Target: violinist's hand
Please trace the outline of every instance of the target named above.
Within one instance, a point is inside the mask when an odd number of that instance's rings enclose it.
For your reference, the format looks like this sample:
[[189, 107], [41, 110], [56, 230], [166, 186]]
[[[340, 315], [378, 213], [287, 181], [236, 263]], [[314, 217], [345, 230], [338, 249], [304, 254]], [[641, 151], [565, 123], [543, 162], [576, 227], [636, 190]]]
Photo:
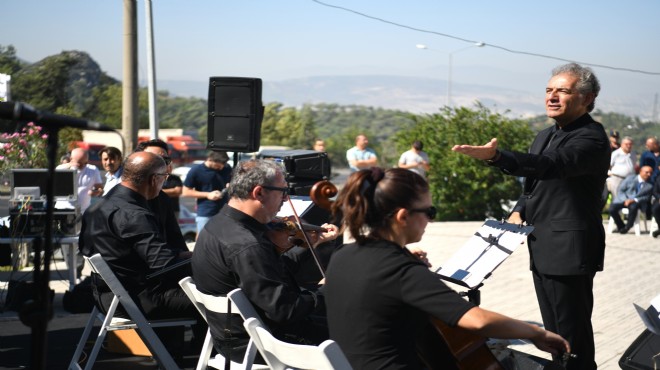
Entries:
[[458, 152], [480, 160], [487, 160], [491, 159], [495, 157], [498, 144], [497, 143], [497, 139], [493, 138], [491, 141], [482, 146], [462, 145], [455, 145], [452, 147], [452, 151]]
[[559, 355], [565, 353], [570, 353], [571, 349], [569, 343], [561, 336], [550, 331], [545, 330], [541, 329], [542, 331], [535, 338], [530, 338], [535, 346], [539, 349], [550, 353], [554, 355]]
[[518, 212], [512, 212], [507, 221], [508, 223], [513, 224], [522, 225], [523, 223], [523, 221], [520, 213]]
[[324, 224], [320, 226], [326, 230], [318, 235], [318, 239], [315, 244], [315, 245], [334, 240], [339, 236], [339, 229], [336, 225], [327, 223]]
[[421, 261], [427, 265], [428, 267], [432, 267], [432, 266], [427, 257], [427, 253], [421, 249], [416, 247], [411, 247], [413, 248], [408, 248], [411, 253]]

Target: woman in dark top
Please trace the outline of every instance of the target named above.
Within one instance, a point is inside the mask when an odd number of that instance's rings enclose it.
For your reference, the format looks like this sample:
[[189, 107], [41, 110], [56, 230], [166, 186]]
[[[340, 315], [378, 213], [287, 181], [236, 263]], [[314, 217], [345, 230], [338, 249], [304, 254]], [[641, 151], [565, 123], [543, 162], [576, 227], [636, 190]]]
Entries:
[[415, 341], [421, 329], [434, 317], [452, 327], [456, 326], [484, 337], [513, 338], [530, 339], [539, 349], [556, 354], [570, 351], [568, 343], [558, 335], [533, 325], [482, 309], [465, 300], [443, 283], [436, 274], [429, 270], [427, 265], [404, 246], [420, 241], [426, 226], [435, 215], [427, 181], [413, 171], [397, 168], [382, 171], [379, 167], [352, 173], [333, 206], [333, 212], [343, 216], [343, 226], [347, 228], [356, 241], [342, 246], [332, 256], [326, 275], [325, 293], [330, 337], [338, 343], [355, 369], [422, 369], [422, 364], [416, 355]]

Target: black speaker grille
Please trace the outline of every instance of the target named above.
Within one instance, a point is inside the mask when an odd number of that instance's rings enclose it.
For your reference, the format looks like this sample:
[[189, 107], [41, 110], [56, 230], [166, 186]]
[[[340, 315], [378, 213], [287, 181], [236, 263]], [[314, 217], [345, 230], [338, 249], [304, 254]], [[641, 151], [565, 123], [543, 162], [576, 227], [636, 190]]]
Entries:
[[252, 152], [257, 151], [260, 145], [260, 136], [263, 107], [261, 99], [262, 93], [262, 80], [255, 78], [231, 77], [211, 77], [209, 87], [208, 109], [209, 111], [207, 133], [208, 148], [212, 150], [224, 150], [240, 152]]

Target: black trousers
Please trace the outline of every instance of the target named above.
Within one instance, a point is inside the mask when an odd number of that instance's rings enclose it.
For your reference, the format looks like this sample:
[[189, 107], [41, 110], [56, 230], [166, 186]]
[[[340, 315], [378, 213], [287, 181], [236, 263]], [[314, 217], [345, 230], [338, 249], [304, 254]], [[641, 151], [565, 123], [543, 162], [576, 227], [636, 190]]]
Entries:
[[627, 208], [621, 203], [614, 203], [610, 205], [609, 213], [612, 218], [619, 229], [625, 228], [630, 229], [632, 228], [636, 219], [640, 206], [638, 203], [634, 202], [628, 206], [628, 215], [627, 222], [624, 226], [624, 224], [619, 213], [620, 209]]
[[[593, 279], [595, 274], [563, 276], [540, 274], [534, 266], [532, 270], [535, 289], [545, 329], [557, 333], [566, 339], [570, 344], [572, 353], [578, 356], [569, 359], [566, 365], [566, 370], [589, 370], [598, 368], [595, 362], [595, 346], [591, 319], [593, 308]], [[561, 357], [554, 359], [561, 361]]]

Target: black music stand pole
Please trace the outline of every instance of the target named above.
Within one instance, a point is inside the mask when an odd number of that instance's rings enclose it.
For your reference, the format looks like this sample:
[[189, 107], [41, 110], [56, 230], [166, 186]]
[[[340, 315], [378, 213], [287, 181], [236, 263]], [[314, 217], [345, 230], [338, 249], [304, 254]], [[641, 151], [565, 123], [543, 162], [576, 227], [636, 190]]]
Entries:
[[[48, 171], [46, 186], [46, 213], [44, 234], [42, 238], [37, 237], [33, 243], [34, 253], [34, 280], [35, 286], [34, 299], [24, 303], [19, 312], [19, 317], [24, 324], [32, 328], [31, 343], [32, 352], [30, 369], [46, 369], [47, 341], [47, 327], [53, 313], [49, 284], [50, 272], [50, 264], [52, 256], [52, 225], [54, 204], [53, 203], [54, 175], [58, 142], [58, 127], [43, 127], [48, 134], [47, 145]], [[45, 239], [43, 251], [43, 273], [41, 269], [42, 239]]]

